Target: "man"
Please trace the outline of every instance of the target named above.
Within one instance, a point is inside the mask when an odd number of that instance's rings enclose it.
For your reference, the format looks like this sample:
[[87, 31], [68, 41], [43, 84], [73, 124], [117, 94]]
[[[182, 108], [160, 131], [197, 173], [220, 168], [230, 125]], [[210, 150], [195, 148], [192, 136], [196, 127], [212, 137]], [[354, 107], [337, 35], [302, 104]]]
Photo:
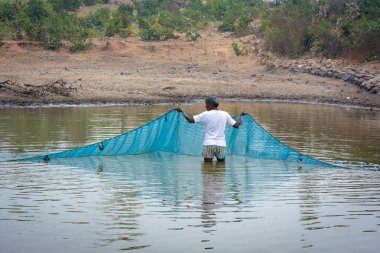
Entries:
[[241, 125], [241, 116], [246, 113], [242, 112], [238, 115], [238, 119], [236, 121], [226, 112], [218, 109], [219, 103], [218, 99], [214, 97], [206, 97], [205, 103], [206, 111], [198, 115], [192, 116], [183, 111], [180, 107], [175, 109], [179, 112], [182, 112], [186, 120], [190, 123], [205, 123], [205, 136], [203, 144], [203, 154], [205, 162], [212, 162], [214, 155], [217, 159], [217, 161], [225, 161], [226, 151], [225, 129], [226, 125], [228, 125], [237, 128]]

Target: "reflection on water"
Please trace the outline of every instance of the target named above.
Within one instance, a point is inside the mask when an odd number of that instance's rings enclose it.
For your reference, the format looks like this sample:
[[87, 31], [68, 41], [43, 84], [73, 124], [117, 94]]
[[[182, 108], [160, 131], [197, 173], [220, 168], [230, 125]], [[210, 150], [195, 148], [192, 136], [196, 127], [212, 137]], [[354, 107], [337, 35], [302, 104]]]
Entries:
[[377, 247], [380, 219], [380, 174], [375, 171], [363, 170], [329, 169], [274, 161], [249, 159], [241, 157], [229, 157], [225, 163], [203, 164], [200, 157], [184, 156], [161, 153], [133, 156], [76, 158], [52, 160], [48, 163], [2, 163], [0, 173], [1, 208], [0, 213], [0, 230], [1, 252], [63, 252], [108, 252], [139, 249], [143, 252], [200, 252], [210, 250], [217, 252], [246, 252], [254, 250], [272, 252], [282, 249], [287, 252], [300, 252], [307, 247], [313, 252], [336, 252], [337, 247], [344, 252], [373, 252]]
[[216, 225], [216, 214], [215, 210], [223, 207], [223, 201], [224, 190], [223, 192], [224, 184], [225, 166], [225, 162], [219, 162], [217, 163], [203, 163], [202, 166], [203, 196], [202, 197], [202, 213], [201, 218], [205, 233], [210, 233], [214, 231], [212, 227]]
[[[380, 221], [380, 171], [364, 169], [330, 169], [279, 161], [259, 160], [241, 157], [228, 157], [225, 163], [204, 164], [201, 157], [184, 156], [166, 153], [156, 153], [132, 156], [106, 157], [94, 157], [52, 160], [48, 163], [5, 162], [8, 158], [23, 157], [80, 146], [128, 131], [159, 116], [172, 107], [111, 107], [103, 108], [0, 109], [0, 239], [0, 252], [113, 252], [122, 250], [145, 252], [377, 252]], [[243, 109], [253, 115], [258, 122], [280, 139], [306, 153], [319, 157], [379, 164], [379, 112], [321, 106], [276, 104], [225, 103], [223, 108], [233, 114]], [[202, 104], [185, 108], [193, 114], [204, 109]]]

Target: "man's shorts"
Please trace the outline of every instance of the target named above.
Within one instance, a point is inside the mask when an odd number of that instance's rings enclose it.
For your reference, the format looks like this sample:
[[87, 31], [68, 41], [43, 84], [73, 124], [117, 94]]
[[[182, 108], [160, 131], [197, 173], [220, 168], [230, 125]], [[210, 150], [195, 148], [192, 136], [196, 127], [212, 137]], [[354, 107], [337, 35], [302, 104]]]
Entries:
[[226, 156], [226, 147], [214, 145], [204, 145], [203, 148], [203, 154], [204, 158], [212, 159], [214, 156], [218, 159], [224, 160]]

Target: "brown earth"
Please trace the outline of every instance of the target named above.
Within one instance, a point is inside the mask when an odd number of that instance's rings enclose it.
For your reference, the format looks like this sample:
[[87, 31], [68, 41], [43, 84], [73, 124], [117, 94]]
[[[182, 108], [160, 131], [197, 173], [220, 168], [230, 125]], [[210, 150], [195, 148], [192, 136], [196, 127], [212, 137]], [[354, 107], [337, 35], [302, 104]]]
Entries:
[[[93, 48], [83, 53], [69, 53], [66, 47], [57, 52], [43, 50], [38, 44], [25, 42], [6, 42], [0, 49], [0, 105], [17, 105], [73, 103], [77, 104], [90, 103], [168, 103], [187, 102], [210, 95], [233, 99], [271, 99], [291, 101], [330, 103], [380, 108], [380, 95], [367, 92], [355, 85], [341, 80], [302, 73], [294, 73], [281, 68], [267, 69], [256, 53], [245, 56], [236, 56], [230, 44], [236, 39], [227, 34], [222, 34], [212, 31], [202, 32], [202, 38], [195, 42], [189, 42], [184, 39], [156, 42], [144, 42], [135, 36], [127, 39], [113, 38], [93, 39]], [[372, 73], [379, 71], [380, 64], [372, 62], [355, 66]]]

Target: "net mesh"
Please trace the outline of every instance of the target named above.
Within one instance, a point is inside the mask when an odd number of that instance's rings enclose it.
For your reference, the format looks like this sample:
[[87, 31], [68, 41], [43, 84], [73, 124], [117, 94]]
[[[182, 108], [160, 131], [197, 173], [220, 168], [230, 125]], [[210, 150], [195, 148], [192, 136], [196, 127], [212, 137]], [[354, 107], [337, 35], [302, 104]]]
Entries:
[[[203, 124], [191, 124], [187, 122], [183, 115], [175, 110], [172, 110], [167, 113], [152, 121], [136, 129], [115, 137], [90, 145], [67, 151], [23, 159], [24, 160], [47, 160], [58, 158], [97, 156], [131, 155], [162, 151], [185, 155], [202, 155], [203, 141], [205, 132]], [[311, 158], [298, 152], [284, 144], [274, 137], [263, 128], [249, 115], [242, 116], [242, 125], [236, 129], [227, 125], [226, 130], [227, 155], [234, 155], [265, 159], [291, 161], [310, 164], [333, 166], [333, 165]]]

